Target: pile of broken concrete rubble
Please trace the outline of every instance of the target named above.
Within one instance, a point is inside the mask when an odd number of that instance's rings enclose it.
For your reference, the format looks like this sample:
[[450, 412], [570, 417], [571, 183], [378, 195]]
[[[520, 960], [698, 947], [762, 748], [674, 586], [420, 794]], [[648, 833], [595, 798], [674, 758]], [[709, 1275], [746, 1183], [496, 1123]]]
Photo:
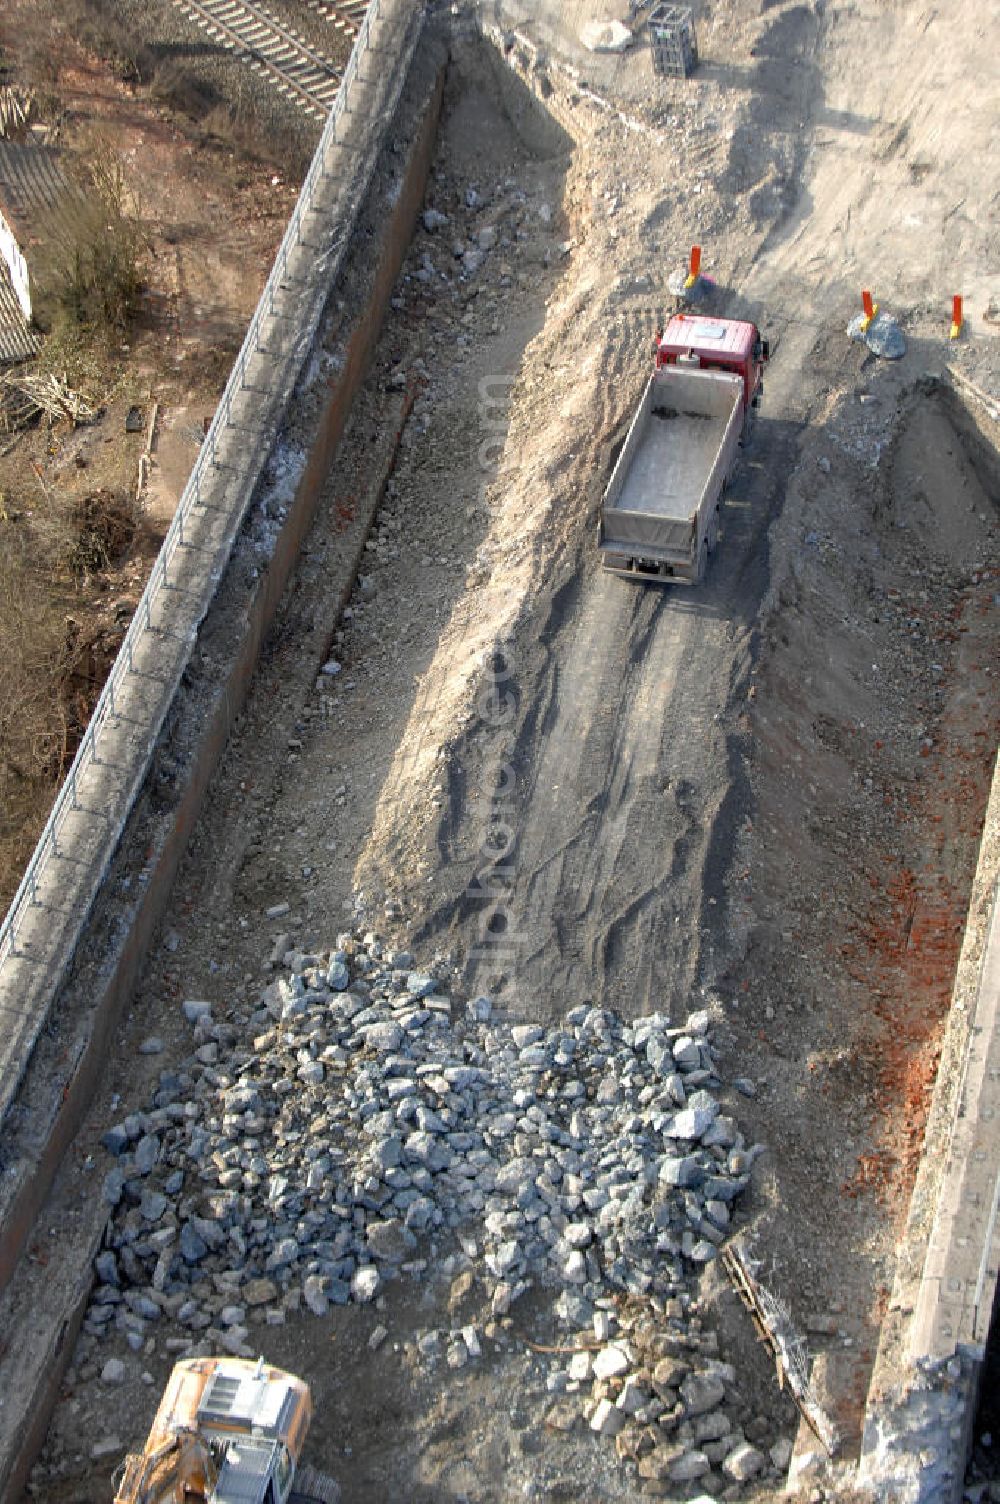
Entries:
[[[487, 1285], [494, 1328], [530, 1286], [552, 1289], [555, 1315], [578, 1334], [572, 1359], [550, 1373], [551, 1425], [559, 1429], [581, 1414], [646, 1476], [685, 1483], [719, 1466], [732, 1487], [775, 1465], [736, 1428], [725, 1406], [734, 1375], [695, 1316], [697, 1275], [723, 1243], [756, 1154], [722, 1106], [708, 1013], [693, 1013], [680, 1028], [658, 1014], [629, 1023], [589, 1005], [575, 1008], [555, 1027], [507, 1023], [484, 996], [460, 1006], [443, 993], [443, 981], [369, 935], [342, 935], [333, 954], [290, 952], [244, 1026], [216, 1021], [211, 1003], [189, 999], [182, 1006], [193, 1033], [193, 1052], [180, 1068], [162, 1071], [150, 1110], [129, 1115], [104, 1137], [114, 1162], [103, 1183], [111, 1214], [85, 1328], [93, 1337], [117, 1329], [137, 1353], [160, 1322], [174, 1327], [167, 1351], [254, 1353], [252, 1327], [280, 1323], [302, 1307], [320, 1318], [336, 1305], [372, 1302], [387, 1279], [439, 1274], [445, 1248], [447, 1272], [470, 1271]], [[420, 1357], [459, 1369], [481, 1353], [480, 1333], [469, 1325], [426, 1337]], [[629, 1310], [648, 1313], [630, 1332]]]

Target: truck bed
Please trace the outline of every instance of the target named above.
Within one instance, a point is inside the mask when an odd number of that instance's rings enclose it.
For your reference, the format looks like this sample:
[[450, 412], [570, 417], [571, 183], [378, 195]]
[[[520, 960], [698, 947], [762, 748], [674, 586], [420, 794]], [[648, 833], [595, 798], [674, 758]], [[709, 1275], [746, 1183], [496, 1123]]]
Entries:
[[605, 566], [626, 573], [653, 568], [658, 572], [688, 579], [699, 578], [702, 544], [714, 526], [715, 511], [735, 457], [742, 423], [743, 379], [723, 373], [670, 366], [651, 376], [605, 492], [598, 539]]
[[695, 510], [724, 436], [729, 414], [709, 415], [683, 412], [657, 407], [651, 411], [641, 445], [637, 450], [626, 474], [619, 494], [610, 504], [614, 509], [687, 521]]

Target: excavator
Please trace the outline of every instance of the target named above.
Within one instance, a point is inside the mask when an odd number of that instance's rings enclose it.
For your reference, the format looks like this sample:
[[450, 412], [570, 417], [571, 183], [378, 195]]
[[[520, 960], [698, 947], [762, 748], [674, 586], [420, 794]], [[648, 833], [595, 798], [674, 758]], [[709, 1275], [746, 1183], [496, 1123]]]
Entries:
[[311, 1391], [302, 1379], [259, 1361], [222, 1357], [178, 1361], [169, 1379], [142, 1453], [128, 1454], [116, 1475], [114, 1504], [339, 1504], [340, 1490], [334, 1479], [298, 1462], [312, 1416]]

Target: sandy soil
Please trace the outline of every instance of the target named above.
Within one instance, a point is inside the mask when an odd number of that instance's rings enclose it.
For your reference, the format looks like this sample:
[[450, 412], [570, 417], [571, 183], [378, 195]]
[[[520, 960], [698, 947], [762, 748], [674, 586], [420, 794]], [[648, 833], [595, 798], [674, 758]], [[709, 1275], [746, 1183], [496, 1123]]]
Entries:
[[[374, 371], [247, 710], [218, 777], [107, 1089], [140, 1106], [145, 1087], [135, 1045], [154, 1027], [180, 1050], [167, 1005], [179, 996], [254, 996], [279, 929], [322, 946], [353, 918], [456, 966], [456, 990], [489, 989], [512, 1017], [551, 1019], [586, 998], [635, 1014], [708, 1002], [722, 1035], [725, 1074], [755, 1081], [741, 1114], [749, 1137], [770, 1145], [740, 1216], [812, 1345], [850, 1457], [911, 1178], [997, 741], [997, 472], [970, 440], [960, 411], [922, 377], [950, 361], [997, 394], [995, 342], [986, 319], [997, 249], [980, 162], [990, 131], [989, 19], [963, 0], [949, 16], [981, 61], [970, 68], [940, 13], [862, 1], [849, 7], [741, 3], [702, 28], [705, 67], [690, 82], [652, 86], [645, 55], [593, 66], [602, 89], [628, 74], [625, 119], [552, 70], [540, 105], [460, 28], [430, 203], [452, 218], [447, 231], [419, 234]], [[549, 1359], [524, 1344], [554, 1336], [543, 1301], [496, 1329], [483, 1366], [454, 1375], [418, 1359], [416, 1334], [448, 1324], [449, 1279], [392, 1288], [382, 1311], [348, 1311], [259, 1333], [265, 1355], [307, 1373], [318, 1399], [311, 1451], [353, 1499], [633, 1498], [638, 1483], [606, 1442], [543, 1429]], [[774, 341], [759, 429], [727, 497], [720, 549], [698, 591], [639, 590], [599, 572], [592, 537], [601, 490], [640, 389], [670, 275], [696, 240], [717, 285], [713, 308], [754, 316]], [[36, 1481], [42, 1498], [99, 1497], [112, 1465], [88, 1460], [95, 1440], [140, 1440], [169, 1367], [164, 1330], [143, 1355], [83, 1344]], [[395, 372], [419, 387], [349, 619], [336, 620], [323, 570], [390, 412]], [[708, 1275], [701, 1316], [740, 1375], [744, 1428], [768, 1445], [794, 1434], [795, 1418], [722, 1275]], [[880, 364], [843, 334], [864, 282], [903, 323], [910, 349], [898, 368]], [[458, 280], [450, 242], [492, 224], [500, 241], [475, 279]], [[965, 341], [947, 345], [950, 297], [960, 274], [971, 320]], [[94, 1376], [112, 1353], [150, 1380], [109, 1391]], [[374, 1355], [365, 1340], [378, 1319], [392, 1339]], [[316, 673], [331, 652], [343, 667], [333, 681]], [[269, 926], [261, 916], [283, 901], [292, 913]], [[565, 57], [586, 66], [568, 28]], [[466, 1311], [483, 1317], [478, 1286]]]

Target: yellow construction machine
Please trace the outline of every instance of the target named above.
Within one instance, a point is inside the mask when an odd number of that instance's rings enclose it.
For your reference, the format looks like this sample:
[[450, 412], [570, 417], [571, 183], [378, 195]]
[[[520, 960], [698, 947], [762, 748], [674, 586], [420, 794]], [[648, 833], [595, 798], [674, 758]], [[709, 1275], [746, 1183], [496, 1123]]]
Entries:
[[176, 1364], [166, 1387], [143, 1452], [127, 1455], [116, 1479], [115, 1504], [337, 1504], [340, 1489], [334, 1480], [298, 1462], [312, 1414], [311, 1392], [303, 1380], [262, 1362], [223, 1357], [184, 1360]]

